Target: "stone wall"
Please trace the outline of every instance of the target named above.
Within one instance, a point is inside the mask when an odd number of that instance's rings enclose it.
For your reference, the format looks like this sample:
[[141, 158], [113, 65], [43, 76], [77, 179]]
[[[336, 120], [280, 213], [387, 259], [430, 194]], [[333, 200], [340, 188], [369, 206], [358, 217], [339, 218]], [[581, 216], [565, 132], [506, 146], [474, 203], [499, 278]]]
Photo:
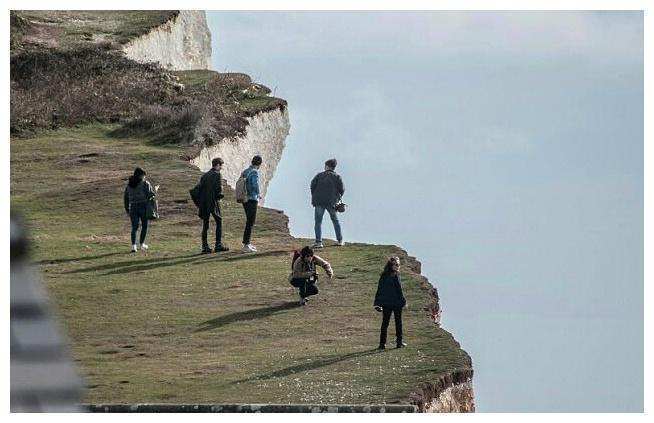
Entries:
[[248, 124], [245, 135], [231, 139], [224, 139], [214, 145], [203, 148], [197, 157], [191, 159], [191, 163], [204, 172], [210, 169], [212, 158], [220, 157], [225, 161], [221, 173], [222, 177], [233, 188], [242, 171], [249, 166], [254, 155], [262, 156], [263, 162], [260, 168], [260, 187], [261, 195], [265, 198], [268, 184], [273, 176], [285, 146], [285, 141], [290, 129], [290, 123], [287, 108], [283, 107], [272, 111], [262, 112], [248, 119]]
[[177, 16], [164, 24], [154, 29], [147, 34], [137, 38], [126, 44], [123, 49], [127, 57], [139, 62], [157, 62], [169, 70], [184, 70], [209, 69], [211, 65], [211, 35], [207, 24], [205, 11], [199, 11], [181, 10]]

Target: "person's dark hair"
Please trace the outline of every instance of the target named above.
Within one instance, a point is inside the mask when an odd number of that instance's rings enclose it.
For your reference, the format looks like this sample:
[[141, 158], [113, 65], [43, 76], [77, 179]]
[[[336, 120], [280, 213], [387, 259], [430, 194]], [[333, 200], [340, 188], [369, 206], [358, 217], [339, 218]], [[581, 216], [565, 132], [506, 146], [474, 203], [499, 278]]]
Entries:
[[255, 166], [260, 166], [262, 163], [262, 157], [258, 155], [255, 155], [252, 159], [251, 164]]
[[146, 174], [146, 173], [142, 168], [138, 167], [136, 167], [133, 174], [129, 179], [128, 184], [131, 188], [135, 188], [144, 178]]
[[334, 158], [330, 159], [325, 162], [325, 165], [332, 169], [335, 169], [337, 165], [337, 160]]
[[381, 276], [389, 275], [394, 273], [393, 265], [396, 263], [400, 264], [399, 263], [399, 258], [395, 256], [393, 256], [388, 259], [382, 272]]
[[215, 167], [220, 164], [221, 165], [225, 162], [219, 157], [217, 157], [212, 160], [212, 167]]
[[306, 246], [301, 249], [300, 254], [302, 258], [309, 257], [314, 255], [314, 252], [311, 247], [307, 246]]

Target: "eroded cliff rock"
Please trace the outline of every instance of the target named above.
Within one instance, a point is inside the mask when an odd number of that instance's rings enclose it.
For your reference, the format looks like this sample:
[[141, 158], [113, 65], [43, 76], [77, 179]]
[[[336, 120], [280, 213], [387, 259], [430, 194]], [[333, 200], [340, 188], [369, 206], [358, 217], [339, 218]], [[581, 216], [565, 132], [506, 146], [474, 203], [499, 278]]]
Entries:
[[162, 25], [153, 29], [148, 33], [131, 41], [124, 46], [123, 50], [128, 58], [141, 62], [157, 62], [169, 70], [186, 70], [209, 69], [211, 61], [211, 36], [206, 19], [205, 11], [180, 10], [177, 15]]
[[261, 195], [265, 198], [268, 184], [273, 176], [285, 146], [285, 141], [290, 129], [290, 123], [287, 108], [281, 107], [271, 111], [261, 112], [252, 117], [247, 118], [248, 122], [245, 135], [234, 138], [226, 138], [214, 145], [203, 148], [197, 157], [191, 159], [191, 163], [203, 171], [210, 170], [212, 158], [221, 157], [225, 163], [221, 172], [222, 176], [230, 186], [234, 187], [242, 171], [250, 165], [251, 160], [254, 155], [262, 155], [263, 163], [260, 169], [260, 183]]

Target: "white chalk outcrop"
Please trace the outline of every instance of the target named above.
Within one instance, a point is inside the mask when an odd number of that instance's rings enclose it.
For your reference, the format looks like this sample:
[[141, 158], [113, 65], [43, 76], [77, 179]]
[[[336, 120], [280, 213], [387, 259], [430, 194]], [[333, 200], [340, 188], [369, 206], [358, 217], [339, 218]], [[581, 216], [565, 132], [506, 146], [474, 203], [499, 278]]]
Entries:
[[123, 50], [127, 57], [138, 62], [157, 62], [169, 70], [186, 70], [209, 69], [211, 64], [211, 36], [206, 19], [205, 11], [180, 10], [177, 16], [163, 24], [153, 29], [148, 33], [131, 41], [124, 46]]
[[212, 158], [221, 157], [225, 163], [221, 172], [222, 176], [230, 186], [234, 187], [242, 171], [249, 166], [254, 155], [260, 155], [263, 159], [263, 163], [260, 169], [260, 185], [261, 195], [265, 198], [268, 183], [272, 178], [282, 155], [285, 145], [285, 141], [290, 129], [290, 123], [287, 108], [283, 107], [271, 111], [261, 112], [252, 117], [247, 118], [248, 122], [245, 135], [234, 138], [226, 138], [211, 146], [204, 147], [196, 158], [191, 159], [191, 163], [203, 171], [210, 170]]
[[475, 411], [473, 386], [472, 385], [472, 381], [467, 381], [467, 382], [456, 384], [449, 387], [442, 391], [437, 398], [434, 398], [430, 403], [425, 406], [424, 412], [431, 413], [469, 413]]

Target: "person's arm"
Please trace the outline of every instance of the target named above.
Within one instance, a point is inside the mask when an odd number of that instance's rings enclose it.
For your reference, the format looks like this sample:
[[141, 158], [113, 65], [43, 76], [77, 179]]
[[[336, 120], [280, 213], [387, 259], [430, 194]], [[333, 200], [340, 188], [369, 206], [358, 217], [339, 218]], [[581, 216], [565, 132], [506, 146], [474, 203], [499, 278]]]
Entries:
[[317, 183], [318, 175], [315, 175], [310, 184], [310, 189], [312, 194], [314, 194]]
[[149, 200], [156, 196], [156, 192], [153, 190], [152, 186], [149, 181], [145, 181], [146, 197]]
[[403, 294], [403, 291], [401, 285], [400, 278], [399, 274], [395, 276], [395, 283], [399, 298], [400, 298], [401, 302], [403, 305], [404, 307], [406, 304], [406, 300]]
[[338, 192], [341, 197], [343, 196], [345, 191], [344, 189], [344, 185], [341, 177], [339, 176], [341, 175], [337, 175], [337, 188]]
[[383, 276], [379, 278], [377, 290], [375, 295], [374, 304], [373, 304], [375, 308], [380, 307], [381, 307], [380, 301], [382, 286], [383, 280]]
[[220, 173], [219, 172], [216, 176], [216, 181], [214, 189], [215, 191], [215, 197], [219, 200], [223, 198], [222, 190], [221, 177]]
[[323, 268], [327, 274], [330, 279], [333, 275], [333, 271], [331, 266], [330, 263], [323, 259], [315, 255], [314, 256], [314, 261], [315, 263]]
[[129, 214], [129, 202], [128, 187], [125, 187], [124, 194], [124, 208], [127, 214], [128, 212]]

